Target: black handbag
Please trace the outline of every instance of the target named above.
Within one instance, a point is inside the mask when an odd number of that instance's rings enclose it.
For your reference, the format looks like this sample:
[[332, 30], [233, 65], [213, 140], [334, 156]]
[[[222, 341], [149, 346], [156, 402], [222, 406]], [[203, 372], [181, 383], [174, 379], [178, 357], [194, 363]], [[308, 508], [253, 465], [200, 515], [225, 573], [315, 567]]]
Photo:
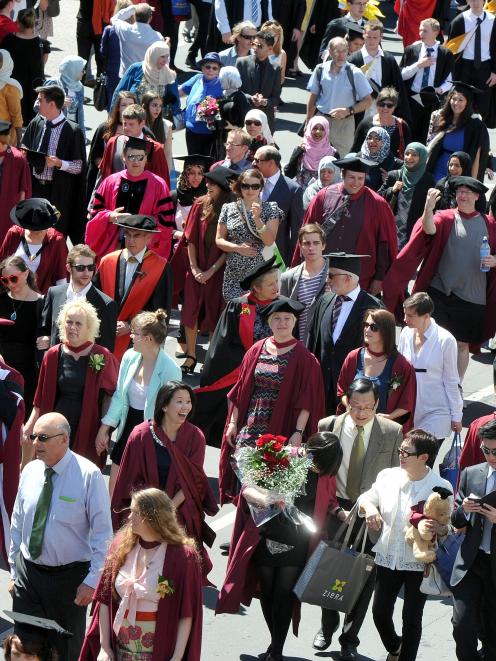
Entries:
[[94, 89], [93, 90], [93, 100], [94, 106], [96, 110], [101, 111], [107, 110], [108, 104], [108, 96], [106, 84], [107, 84], [107, 76], [102, 73], [97, 77]]

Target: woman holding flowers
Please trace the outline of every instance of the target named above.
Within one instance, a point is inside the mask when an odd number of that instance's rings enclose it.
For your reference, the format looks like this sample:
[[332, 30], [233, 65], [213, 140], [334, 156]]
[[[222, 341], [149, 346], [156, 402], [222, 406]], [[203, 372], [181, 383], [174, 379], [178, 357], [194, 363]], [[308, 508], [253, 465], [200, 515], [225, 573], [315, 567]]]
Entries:
[[174, 504], [166, 494], [154, 487], [133, 493], [128, 520], [116, 536], [110, 548], [95, 596], [96, 608], [78, 661], [161, 661], [200, 661], [202, 629], [202, 588], [200, 564], [194, 541], [187, 536], [177, 520]]
[[58, 412], [65, 416], [71, 427], [70, 449], [83, 456], [103, 468], [106, 458], [105, 454], [98, 456], [94, 444], [100, 420], [116, 387], [118, 370], [118, 361], [106, 348], [95, 343], [95, 339], [99, 334], [100, 321], [95, 308], [83, 298], [65, 304], [59, 313], [58, 324], [61, 343], [52, 347], [46, 352], [42, 362], [32, 412], [23, 429], [23, 465], [34, 458], [34, 449], [29, 437], [38, 418], [48, 412]]

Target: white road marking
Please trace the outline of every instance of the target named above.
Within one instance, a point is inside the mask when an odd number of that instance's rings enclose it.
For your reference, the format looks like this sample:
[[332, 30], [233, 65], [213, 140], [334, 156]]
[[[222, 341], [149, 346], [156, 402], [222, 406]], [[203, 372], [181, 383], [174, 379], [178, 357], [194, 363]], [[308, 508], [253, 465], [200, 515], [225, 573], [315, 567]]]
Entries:
[[236, 513], [236, 509], [217, 519], [208, 525], [216, 532], [218, 532], [223, 529], [233, 524], [235, 519]]
[[468, 396], [464, 397], [465, 401], [478, 401], [483, 399], [489, 396], [494, 393], [494, 385], [490, 385], [475, 392]]

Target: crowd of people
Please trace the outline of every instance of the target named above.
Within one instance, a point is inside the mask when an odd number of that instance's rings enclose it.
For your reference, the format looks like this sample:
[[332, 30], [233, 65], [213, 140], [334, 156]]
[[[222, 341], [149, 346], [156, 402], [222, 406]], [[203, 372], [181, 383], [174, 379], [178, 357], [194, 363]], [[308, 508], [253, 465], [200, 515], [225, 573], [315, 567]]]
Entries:
[[[404, 50], [400, 60], [386, 50], [380, 3], [370, 0], [203, 0], [151, 2], [81, 0], [76, 27], [77, 53], [62, 58], [55, 76], [45, 74], [59, 0], [0, 1], [0, 415], [2, 442], [0, 553], [10, 577], [14, 631], [4, 642], [5, 658], [45, 661], [199, 661], [209, 656], [202, 644], [202, 587], [208, 585], [215, 533], [206, 520], [228, 502], [237, 508], [225, 576], [215, 612], [234, 614], [258, 596], [270, 643], [259, 659], [282, 661], [290, 623], [297, 632], [301, 604], [292, 591], [318, 541], [333, 538], [348, 526], [350, 543], [358, 546], [365, 526], [364, 550], [375, 561], [352, 608], [346, 612], [338, 642], [342, 661], [358, 660], [361, 628], [369, 608], [389, 661], [415, 661], [422, 637], [426, 566], [403, 533], [409, 524], [443, 540], [451, 529], [424, 515], [424, 504], [436, 489], [452, 510], [451, 525], [465, 534], [452, 568], [453, 635], [458, 661], [496, 660], [496, 630], [493, 625], [496, 585], [496, 421], [493, 413], [471, 424], [460, 456], [458, 484], [443, 479], [434, 466], [443, 441], [463, 430], [463, 382], [471, 357], [496, 335], [496, 197], [483, 182], [494, 177], [488, 128], [496, 128], [496, 17], [483, 1], [403, 0], [396, 8]], [[268, 435], [307, 463], [306, 476], [294, 503], [315, 531], [284, 517], [284, 503], [259, 486], [242, 483], [239, 458]], [[299, 143], [284, 164], [278, 141], [283, 88], [288, 77], [303, 81], [300, 60], [309, 70]], [[340, 627], [339, 611], [323, 608], [312, 648], [324, 652]], [[85, 119], [86, 91], [94, 88], [94, 103], [109, 116], [89, 135]], [[220, 450], [217, 499], [203, 467], [207, 444]], [[178, 70], [176, 58], [181, 24], [189, 47], [186, 73]], [[172, 313], [180, 321], [175, 358], [165, 351]], [[256, 526], [253, 511], [279, 507], [277, 517]], [[392, 616], [400, 590], [404, 590], [401, 631], [396, 630]], [[198, 370], [198, 336], [208, 335], [207, 356]], [[187, 155], [175, 152], [173, 137], [184, 130]]]

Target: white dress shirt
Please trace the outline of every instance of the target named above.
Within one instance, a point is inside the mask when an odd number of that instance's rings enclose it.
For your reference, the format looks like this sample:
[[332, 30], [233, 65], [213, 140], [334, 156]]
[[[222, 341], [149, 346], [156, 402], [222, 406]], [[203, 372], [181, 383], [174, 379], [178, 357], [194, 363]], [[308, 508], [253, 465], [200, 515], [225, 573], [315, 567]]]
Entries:
[[333, 342], [336, 343], [339, 338], [341, 333], [350, 313], [353, 306], [360, 292], [360, 288], [358, 285], [356, 288], [346, 295], [352, 300], [348, 301], [343, 301], [340, 313], [335, 326], [332, 336]]
[[102, 473], [97, 466], [85, 458], [68, 450], [62, 459], [53, 466], [55, 473], [52, 477], [53, 492], [45, 528], [41, 554], [34, 560], [30, 557], [29, 545], [36, 508], [45, 479], [46, 464], [40, 460], [31, 461], [23, 470], [11, 520], [11, 541], [9, 560], [12, 578], [16, 579], [15, 560], [20, 551], [26, 560], [42, 565], [53, 567], [78, 562], [90, 561], [90, 570], [83, 582], [90, 587], [96, 587], [100, 576], [108, 546], [112, 538], [109, 495]]
[[[358, 433], [357, 428], [351, 416], [347, 413], [341, 429], [340, 442], [343, 452], [343, 456], [336, 479], [337, 496], [344, 499], [349, 499], [346, 489], [350, 459], [354, 441]], [[375, 415], [369, 422], [364, 425], [364, 446], [366, 452], [367, 450], [373, 424], [375, 420]]]
[[417, 389], [414, 419], [414, 428], [420, 428], [433, 434], [438, 439], [444, 438], [450, 435], [452, 421], [458, 422], [462, 420], [463, 408], [463, 402], [458, 385], [460, 381], [457, 366], [457, 344], [455, 339], [449, 331], [437, 325], [432, 318], [431, 323], [425, 334], [426, 339], [419, 352], [415, 353], [414, 343], [415, 331], [405, 326], [401, 332], [398, 344], [398, 351], [415, 367]]
[[[491, 59], [490, 48], [490, 43], [491, 35], [495, 19], [494, 15], [486, 11], [479, 17], [474, 14], [471, 10], [463, 12], [465, 27], [465, 32], [475, 32], [477, 25], [477, 18], [482, 18], [481, 26], [481, 63]], [[463, 51], [462, 59], [474, 60], [475, 38], [475, 34], [468, 42]]]
[[[401, 70], [402, 80], [408, 80], [414, 77], [411, 88], [412, 91], [418, 93], [422, 88], [422, 82], [425, 69], [419, 67], [417, 62], [405, 67]], [[434, 81], [436, 68], [436, 64], [439, 48], [439, 42], [436, 41], [433, 46], [426, 46], [423, 42], [419, 54], [419, 61], [429, 56], [427, 52], [427, 48], [433, 48], [430, 58], [434, 60], [434, 64], [429, 69], [429, 74], [427, 86], [434, 87]], [[437, 89], [438, 93], [444, 94], [452, 88], [452, 77], [450, 72], [447, 77]]]
[[380, 87], [382, 86], [382, 64], [381, 59], [384, 54], [383, 50], [379, 47], [377, 54], [373, 56], [369, 54], [365, 46], [365, 44], [361, 49], [361, 54], [364, 61], [364, 65], [369, 65], [365, 73], [367, 79], [372, 80]]
[[[148, 247], [146, 247], [134, 256], [128, 253], [126, 259], [127, 263], [126, 266], [126, 270], [124, 287], [124, 291], [127, 292], [131, 284], [134, 275], [136, 271], [141, 265]], [[134, 257], [135, 261], [129, 261], [130, 257]]]
[[[229, 23], [225, 4], [225, 0], [215, 0], [214, 3], [215, 14], [219, 31], [223, 34], [231, 32], [233, 27]], [[243, 8], [244, 7], [243, 19], [244, 21], [248, 20], [253, 22], [257, 28], [260, 26], [262, 22], [261, 0], [257, 1], [258, 8], [256, 17], [253, 14], [252, 7], [253, 5], [252, 0], [244, 0]], [[268, 18], [272, 21], [272, 0], [268, 0]], [[243, 0], [233, 0], [238, 3]]]
[[271, 194], [279, 179], [282, 173], [278, 170], [275, 174], [270, 177], [266, 178], [265, 181], [264, 188], [262, 194], [262, 200], [267, 201]]
[[72, 282], [69, 283], [67, 290], [66, 299], [66, 303], [74, 301], [86, 299], [87, 294], [92, 286], [91, 280], [88, 285], [79, 291], [76, 292], [73, 287]]

